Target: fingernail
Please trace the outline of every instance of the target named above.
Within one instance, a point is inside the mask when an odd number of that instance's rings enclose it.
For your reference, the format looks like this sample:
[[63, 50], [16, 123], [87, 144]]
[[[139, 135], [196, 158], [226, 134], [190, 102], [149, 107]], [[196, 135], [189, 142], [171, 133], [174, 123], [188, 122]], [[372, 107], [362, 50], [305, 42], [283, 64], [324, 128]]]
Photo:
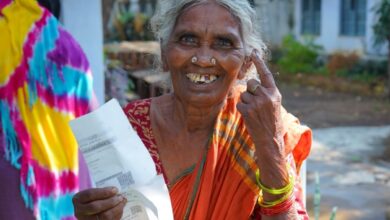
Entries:
[[122, 202], [123, 198], [121, 195], [116, 195], [115, 200], [117, 203]]
[[120, 201], [124, 203], [127, 203], [127, 198], [125, 196], [121, 195], [120, 196]]
[[256, 51], [258, 50], [254, 49], [253, 49], [251, 54], [251, 58], [252, 57], [256, 56]]
[[116, 193], [115, 194], [119, 191], [118, 190], [116, 187], [112, 187], [111, 189], [112, 193]]
[[258, 57], [256, 58], [260, 58], [260, 53], [256, 48], [255, 51], [255, 55]]

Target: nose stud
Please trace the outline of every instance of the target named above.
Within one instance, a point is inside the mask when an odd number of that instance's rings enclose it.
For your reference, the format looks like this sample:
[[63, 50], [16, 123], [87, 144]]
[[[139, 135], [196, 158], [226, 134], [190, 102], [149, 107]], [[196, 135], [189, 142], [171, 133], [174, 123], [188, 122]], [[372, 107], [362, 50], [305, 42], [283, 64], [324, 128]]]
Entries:
[[[191, 59], [192, 64], [193, 63], [196, 63], [198, 60], [199, 59], [195, 56], [194, 55]], [[212, 65], [216, 65], [216, 60], [213, 56], [210, 60], [210, 62]]]
[[213, 56], [210, 60], [211, 64], [214, 65], [216, 64], [216, 60]]

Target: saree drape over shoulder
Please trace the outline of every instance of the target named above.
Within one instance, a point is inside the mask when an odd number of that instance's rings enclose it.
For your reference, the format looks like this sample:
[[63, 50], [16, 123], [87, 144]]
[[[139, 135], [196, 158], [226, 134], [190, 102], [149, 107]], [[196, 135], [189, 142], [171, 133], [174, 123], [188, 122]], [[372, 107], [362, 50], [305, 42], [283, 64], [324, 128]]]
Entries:
[[[207, 150], [192, 170], [184, 174], [173, 183], [169, 183], [171, 200], [175, 219], [261, 219], [259, 212], [260, 207], [256, 204], [260, 190], [256, 183], [255, 173], [258, 168], [254, 158], [255, 146], [247, 131], [242, 118], [236, 107], [238, 95], [227, 100], [216, 121], [213, 133], [210, 138]], [[284, 137], [286, 148], [287, 160], [296, 171], [297, 179], [300, 166], [309, 153], [311, 144], [311, 130], [305, 126], [300, 125], [298, 120], [283, 110], [283, 118], [285, 131]], [[153, 158], [158, 172], [164, 174], [164, 170], [158, 155], [158, 150], [151, 127], [150, 115], [151, 98], [130, 103], [125, 109], [128, 119], [145, 144]], [[299, 181], [296, 181], [295, 195], [296, 199], [295, 206], [301, 219], [308, 219], [307, 214], [303, 206], [303, 197]]]

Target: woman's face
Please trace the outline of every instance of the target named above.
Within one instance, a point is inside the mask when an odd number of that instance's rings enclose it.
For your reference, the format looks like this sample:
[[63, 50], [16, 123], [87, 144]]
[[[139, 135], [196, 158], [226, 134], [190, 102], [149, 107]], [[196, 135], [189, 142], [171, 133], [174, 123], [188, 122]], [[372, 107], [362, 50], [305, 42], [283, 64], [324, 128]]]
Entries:
[[[220, 103], [224, 100], [237, 78], [241, 77], [245, 74], [243, 70], [243, 64], [245, 59], [244, 44], [241, 35], [240, 26], [238, 22], [227, 9], [215, 3], [205, 3], [185, 9], [178, 19], [166, 47], [162, 52], [162, 56], [164, 67], [170, 71], [172, 79], [175, 95], [184, 101], [200, 107], [205, 106], [205, 107]], [[211, 62], [213, 58], [217, 62]], [[196, 57], [196, 63], [195, 61], [192, 57]]]

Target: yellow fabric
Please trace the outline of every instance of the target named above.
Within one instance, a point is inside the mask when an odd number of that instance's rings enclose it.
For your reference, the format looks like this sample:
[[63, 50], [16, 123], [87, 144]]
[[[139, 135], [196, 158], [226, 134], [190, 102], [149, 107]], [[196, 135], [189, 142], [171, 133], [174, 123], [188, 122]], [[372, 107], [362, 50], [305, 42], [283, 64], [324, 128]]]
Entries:
[[46, 167], [54, 171], [70, 170], [75, 171], [78, 169], [78, 158], [72, 155], [77, 155], [77, 143], [67, 122], [75, 117], [72, 115], [64, 114], [56, 110], [49, 107], [39, 99], [28, 110], [26, 105], [22, 104], [28, 102], [27, 84], [18, 90], [18, 95], [17, 99], [22, 119], [25, 123], [29, 134], [32, 139], [32, 155], [39, 162], [42, 167]]
[[[33, 25], [42, 15], [42, 11], [39, 7], [34, 1], [22, 0], [15, 0], [8, 6], [2, 11], [4, 15], [3, 17], [0, 17], [0, 30], [8, 30], [4, 31], [0, 34], [0, 47], [2, 51], [0, 54], [0, 66], [2, 66], [2, 71], [0, 75], [0, 85], [5, 84], [8, 80], [9, 77], [20, 63], [22, 58], [23, 52], [23, 46], [27, 36]], [[27, 10], [20, 5], [27, 7], [32, 10]]]

